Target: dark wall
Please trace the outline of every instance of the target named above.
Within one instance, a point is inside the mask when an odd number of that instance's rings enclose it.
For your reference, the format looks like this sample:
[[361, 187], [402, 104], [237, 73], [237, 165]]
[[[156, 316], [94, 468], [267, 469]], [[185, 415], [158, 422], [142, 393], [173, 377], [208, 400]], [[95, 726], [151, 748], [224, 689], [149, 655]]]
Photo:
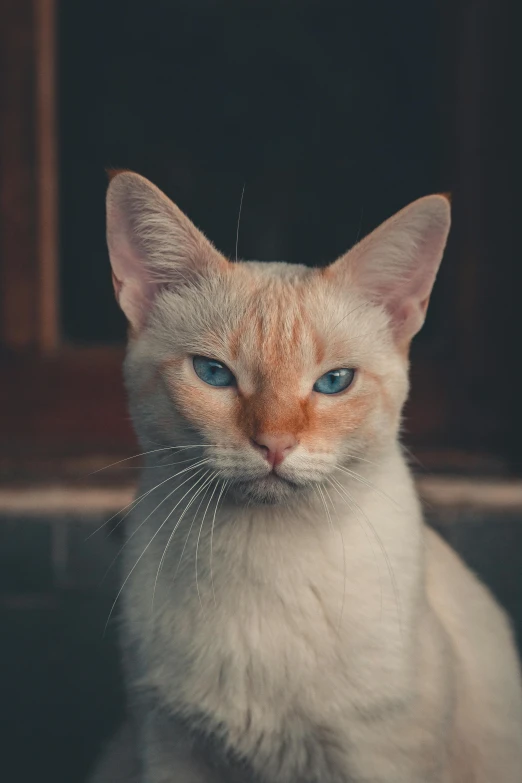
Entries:
[[113, 300], [104, 232], [105, 167], [130, 168], [144, 174], [165, 190], [222, 251], [234, 258], [240, 197], [245, 187], [238, 246], [239, 258], [279, 259], [322, 265], [332, 260], [389, 215], [417, 197], [435, 191], [453, 192], [453, 227], [425, 326], [413, 345], [412, 441], [446, 450], [450, 448], [501, 455], [503, 468], [520, 470], [522, 427], [522, 315], [519, 304], [522, 281], [517, 217], [522, 207], [519, 171], [520, 105], [520, 10], [516, 0], [373, 0], [341, 3], [328, 0], [243, 1], [230, 0], [112, 0], [61, 0], [59, 8], [61, 288], [62, 331], [75, 344], [123, 342], [126, 325]]
[[[446, 161], [447, 128], [445, 36], [435, 0], [386, 2], [190, 2], [119, 0], [62, 0], [60, 7], [60, 83], [62, 294], [63, 328], [68, 339], [85, 342], [122, 340], [125, 325], [113, 302], [104, 236], [105, 166], [134, 169], [153, 180], [168, 193], [221, 250], [234, 258], [239, 201], [245, 186], [238, 250], [240, 257], [322, 264], [330, 261], [385, 218], [417, 196], [453, 187]], [[423, 339], [428, 340], [430, 326], [442, 321], [433, 316]]]

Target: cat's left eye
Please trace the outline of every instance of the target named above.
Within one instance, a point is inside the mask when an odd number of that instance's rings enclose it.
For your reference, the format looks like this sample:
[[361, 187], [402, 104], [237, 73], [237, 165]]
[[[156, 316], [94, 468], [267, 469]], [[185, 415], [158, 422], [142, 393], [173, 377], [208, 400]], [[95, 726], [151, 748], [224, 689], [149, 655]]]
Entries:
[[347, 368], [337, 368], [326, 373], [317, 380], [313, 387], [314, 391], [324, 394], [335, 394], [344, 390], [350, 386], [355, 376], [355, 370]]
[[236, 380], [233, 374], [225, 365], [218, 361], [210, 358], [199, 356], [193, 356], [193, 364], [194, 370], [201, 380], [210, 385], [218, 387], [227, 387], [236, 385]]

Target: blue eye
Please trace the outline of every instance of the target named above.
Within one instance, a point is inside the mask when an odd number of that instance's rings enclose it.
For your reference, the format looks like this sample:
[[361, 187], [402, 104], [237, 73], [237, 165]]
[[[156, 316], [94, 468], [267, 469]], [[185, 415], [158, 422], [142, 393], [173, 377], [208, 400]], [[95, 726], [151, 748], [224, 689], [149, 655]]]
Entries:
[[199, 378], [209, 385], [221, 387], [235, 386], [236, 382], [233, 373], [224, 365], [216, 360], [196, 355], [193, 359], [193, 366], [195, 371]]
[[317, 380], [313, 387], [313, 390], [325, 394], [334, 394], [345, 390], [353, 381], [355, 374], [355, 370], [346, 368], [338, 368], [330, 371], [326, 373]]

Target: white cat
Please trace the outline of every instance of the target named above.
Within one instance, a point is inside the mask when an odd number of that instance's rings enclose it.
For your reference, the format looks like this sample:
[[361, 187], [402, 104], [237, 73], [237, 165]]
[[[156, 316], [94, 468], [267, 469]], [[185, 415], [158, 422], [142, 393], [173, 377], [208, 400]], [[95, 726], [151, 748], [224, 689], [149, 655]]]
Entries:
[[446, 198], [432, 195], [412, 203], [325, 270], [294, 265], [228, 262], [177, 208], [147, 180], [130, 172], [113, 178], [108, 192], [108, 239], [116, 294], [131, 326], [125, 373], [134, 425], [146, 453], [139, 496], [128, 518], [121, 594], [123, 647], [130, 694], [130, 719], [95, 775], [96, 783], [235, 783], [522, 783], [522, 684], [509, 623], [487, 590], [426, 524], [398, 440], [402, 407], [408, 392], [408, 343], [421, 327], [449, 229], [450, 211]]

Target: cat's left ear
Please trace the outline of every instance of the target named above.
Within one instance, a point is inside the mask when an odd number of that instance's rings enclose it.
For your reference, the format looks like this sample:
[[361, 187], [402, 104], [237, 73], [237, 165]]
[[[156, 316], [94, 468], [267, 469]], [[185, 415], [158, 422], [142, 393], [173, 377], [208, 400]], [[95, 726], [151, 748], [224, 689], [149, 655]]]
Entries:
[[200, 277], [228, 269], [228, 262], [213, 246], [181, 210], [147, 179], [135, 173], [126, 171], [115, 174], [111, 179], [107, 194], [107, 237], [116, 297], [134, 332], [138, 332], [144, 324], [160, 290], [165, 287], [180, 289], [185, 285], [194, 283]]
[[340, 284], [356, 288], [371, 300], [382, 305], [387, 310], [396, 342], [400, 346], [406, 348], [412, 338], [423, 325], [431, 292], [446, 244], [451, 220], [449, 199], [441, 195], [431, 195], [415, 201], [385, 222], [342, 257], [325, 270], [326, 277]]

